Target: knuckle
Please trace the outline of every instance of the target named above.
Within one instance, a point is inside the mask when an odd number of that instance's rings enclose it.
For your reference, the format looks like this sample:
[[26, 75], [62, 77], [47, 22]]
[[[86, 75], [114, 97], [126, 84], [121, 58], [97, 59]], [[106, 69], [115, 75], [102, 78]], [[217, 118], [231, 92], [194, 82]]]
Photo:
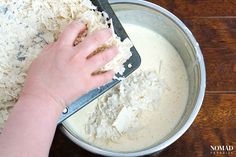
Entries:
[[108, 40], [111, 35], [110, 32], [106, 29], [102, 29], [104, 30], [100, 30], [94, 33], [94, 38], [93, 39], [98, 42], [107, 40], [107, 38]]
[[103, 75], [101, 78], [101, 83], [100, 81], [101, 85], [103, 85], [107, 82], [107, 78], [106, 75]]
[[72, 29], [76, 29], [81, 26], [82, 26], [82, 24], [76, 21], [74, 21], [68, 26]]
[[70, 26], [72, 27], [76, 27], [78, 24], [74, 21], [72, 22], [71, 22]]
[[103, 52], [101, 55], [100, 60], [103, 64], [104, 63], [108, 62], [110, 57], [109, 56], [107, 53]]
[[77, 55], [70, 57], [69, 58], [69, 64], [72, 66], [76, 66], [74, 65], [79, 66], [80, 66], [85, 64], [85, 60], [80, 57], [81, 56], [77, 54]]
[[65, 45], [66, 41], [65, 42], [65, 37], [63, 35], [62, 33], [57, 41], [57, 45], [60, 46]]
[[93, 42], [98, 43], [100, 42], [103, 37], [103, 33], [102, 35], [101, 31], [100, 31], [96, 32], [96, 33], [93, 37]]

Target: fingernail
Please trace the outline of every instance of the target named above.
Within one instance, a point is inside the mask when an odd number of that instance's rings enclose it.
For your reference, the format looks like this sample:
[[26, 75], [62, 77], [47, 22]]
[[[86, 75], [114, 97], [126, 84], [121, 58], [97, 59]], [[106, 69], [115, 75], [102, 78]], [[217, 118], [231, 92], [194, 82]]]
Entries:
[[81, 26], [86, 27], [86, 24], [83, 22], [78, 20], [76, 21], [72, 21], [77, 25], [83, 25]]

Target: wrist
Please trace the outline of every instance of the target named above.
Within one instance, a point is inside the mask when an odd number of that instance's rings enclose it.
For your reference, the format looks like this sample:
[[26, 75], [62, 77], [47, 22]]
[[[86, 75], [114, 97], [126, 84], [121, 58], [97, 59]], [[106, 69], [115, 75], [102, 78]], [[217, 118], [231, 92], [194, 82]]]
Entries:
[[33, 105], [39, 105], [36, 107], [44, 107], [48, 110], [52, 110], [51, 111], [56, 113], [56, 114], [60, 115], [66, 106], [66, 104], [62, 101], [57, 100], [49, 94], [48, 94], [45, 92], [40, 93], [40, 94], [36, 92], [28, 92], [22, 91], [22, 92], [18, 101], [21, 102], [26, 102], [26, 104]]

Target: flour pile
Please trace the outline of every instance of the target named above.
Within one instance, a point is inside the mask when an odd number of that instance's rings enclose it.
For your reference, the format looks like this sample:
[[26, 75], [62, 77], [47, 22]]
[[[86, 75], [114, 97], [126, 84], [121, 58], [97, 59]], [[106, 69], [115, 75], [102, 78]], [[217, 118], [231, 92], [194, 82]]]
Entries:
[[165, 85], [163, 80], [159, 78], [158, 73], [154, 70], [147, 70], [143, 71], [139, 69], [115, 87], [110, 90], [99, 98], [96, 107], [94, 111], [90, 116], [86, 126], [85, 127], [86, 133], [90, 135], [94, 139], [101, 139], [107, 141], [111, 141], [115, 142], [124, 134], [129, 134], [133, 132], [137, 131], [145, 127], [140, 124], [140, 118], [143, 112], [152, 111], [157, 107], [161, 94], [164, 90]]
[[[0, 85], [0, 133], [2, 129], [9, 112], [17, 100], [25, 79], [27, 70], [32, 61], [48, 43], [55, 41], [60, 33], [71, 21], [80, 19], [81, 21], [86, 23], [88, 27], [88, 34], [90, 34], [94, 31], [104, 28], [108, 28], [108, 24], [112, 24], [111, 20], [107, 21], [107, 17], [106, 13], [103, 13], [93, 10], [97, 8], [88, 0], [70, 0], [66, 1], [62, 0], [2, 0], [0, 6]], [[107, 46], [118, 45], [119, 49], [119, 53], [114, 60], [107, 64], [103, 69], [104, 70], [114, 69], [115, 72], [119, 73], [123, 73], [124, 70], [123, 63], [132, 55], [130, 51], [132, 44], [128, 39], [122, 42], [119, 37], [117, 37], [113, 32], [113, 38], [104, 45]]]

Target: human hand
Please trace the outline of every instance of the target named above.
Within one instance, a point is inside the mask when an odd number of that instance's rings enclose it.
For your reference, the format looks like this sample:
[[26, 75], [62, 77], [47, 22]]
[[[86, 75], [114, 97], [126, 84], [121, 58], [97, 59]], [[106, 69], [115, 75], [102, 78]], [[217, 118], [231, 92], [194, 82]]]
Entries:
[[49, 101], [60, 106], [62, 110], [67, 105], [77, 98], [89, 91], [111, 81], [114, 75], [114, 71], [110, 71], [100, 74], [96, 75], [92, 75], [92, 73], [99, 69], [114, 58], [118, 52], [118, 47], [113, 47], [108, 49], [94, 56], [86, 58], [99, 47], [103, 45], [112, 35], [112, 31], [109, 29], [104, 29], [93, 33], [87, 37], [80, 43], [76, 46], [73, 44], [79, 33], [84, 31], [87, 27], [83, 24], [78, 22], [72, 22], [62, 33], [57, 41], [53, 43], [48, 45], [33, 62], [30, 67], [21, 96], [30, 96], [37, 97], [42, 100]]

